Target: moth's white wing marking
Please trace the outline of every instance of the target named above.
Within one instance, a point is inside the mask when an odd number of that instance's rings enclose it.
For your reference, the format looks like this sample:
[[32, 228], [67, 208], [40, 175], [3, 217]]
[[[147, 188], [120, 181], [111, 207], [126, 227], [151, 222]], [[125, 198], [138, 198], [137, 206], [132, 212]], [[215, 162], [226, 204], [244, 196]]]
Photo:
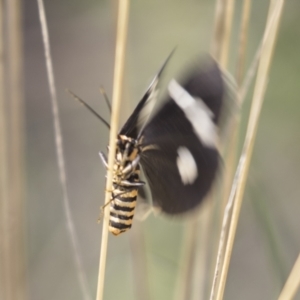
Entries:
[[182, 181], [184, 185], [191, 184], [193, 184], [196, 179], [198, 175], [198, 172], [197, 165], [193, 156], [191, 152], [185, 147], [182, 146], [177, 149], [178, 156], [176, 161], [180, 176]]
[[173, 79], [169, 84], [168, 89], [171, 97], [180, 108], [182, 109], [190, 123], [191, 123], [196, 134], [203, 143], [205, 145], [209, 147], [216, 148], [217, 146], [217, 130], [215, 125], [212, 119], [214, 114], [212, 112], [201, 99], [192, 97], [190, 94]]

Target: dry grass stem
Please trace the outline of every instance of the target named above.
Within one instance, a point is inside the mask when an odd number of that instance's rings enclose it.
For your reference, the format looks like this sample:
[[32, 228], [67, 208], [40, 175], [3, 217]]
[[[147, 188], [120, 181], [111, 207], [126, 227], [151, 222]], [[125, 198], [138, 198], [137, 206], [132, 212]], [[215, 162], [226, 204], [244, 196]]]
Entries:
[[63, 196], [64, 209], [67, 225], [67, 230], [68, 230], [72, 245], [76, 271], [80, 284], [81, 291], [84, 299], [87, 300], [91, 299], [89, 292], [88, 285], [86, 277], [79, 252], [79, 248], [74, 224], [70, 208], [70, 204], [67, 187], [67, 180], [64, 156], [63, 141], [59, 116], [57, 96], [56, 92], [54, 75], [51, 56], [49, 36], [48, 31], [45, 10], [43, 0], [37, 0], [42, 33], [47, 71], [49, 87], [50, 91], [51, 103], [54, 125], [54, 129], [56, 149], [57, 159], [59, 171], [59, 175]]
[[284, 286], [279, 296], [278, 300], [292, 300], [296, 294], [296, 293], [300, 286], [300, 253], [299, 255]]
[[221, 239], [225, 237], [225, 234], [224, 226], [228, 220], [229, 212], [233, 203], [232, 214], [224, 256], [224, 260], [221, 271], [218, 288], [215, 291], [216, 285], [216, 281], [219, 276], [219, 270], [221, 258], [222, 255], [218, 255], [218, 262], [216, 266], [216, 269], [213, 288], [212, 287], [211, 299], [215, 299], [219, 300], [223, 298], [225, 286], [233, 245], [235, 235], [243, 196], [254, 144], [256, 134], [257, 130], [259, 117], [268, 80], [268, 75], [274, 49], [279, 24], [284, 2], [283, 0], [279, 0], [275, 3], [271, 3], [268, 18], [266, 30], [271, 21], [273, 23], [270, 32], [265, 31], [266, 42], [262, 50], [253, 98], [252, 104], [246, 136], [242, 153], [229, 199], [224, 217], [221, 237], [220, 239], [219, 250], [224, 247], [224, 240]]
[[198, 235], [196, 240], [195, 255], [193, 270], [193, 276], [192, 280], [190, 284], [192, 289], [191, 294], [192, 294], [190, 299], [206, 299], [207, 287], [210, 281], [208, 280], [210, 279], [208, 275], [210, 271], [210, 264], [208, 258], [209, 247], [212, 243], [211, 242], [211, 234], [210, 227], [212, 215], [212, 199], [207, 199], [205, 207], [202, 208], [203, 210], [195, 225], [197, 228]]
[[[226, 175], [224, 179], [224, 189], [222, 205], [222, 210], [223, 212], [229, 195], [235, 168], [236, 168], [237, 146], [239, 128], [240, 120], [240, 116], [238, 115], [231, 119], [232, 120], [230, 125], [232, 129], [230, 132], [227, 145], [228, 146], [226, 158]], [[239, 42], [238, 51], [237, 66], [237, 70], [236, 79], [238, 87], [240, 87], [243, 78], [244, 72], [244, 68], [246, 53], [246, 49], [248, 33], [249, 20], [250, 14], [251, 0], [244, 0], [240, 30]]]
[[230, 196], [227, 204], [225, 208], [222, 226], [221, 233], [219, 241], [219, 245], [216, 264], [215, 268], [215, 272], [211, 291], [210, 300], [214, 300], [218, 285], [219, 274], [221, 266], [223, 253], [227, 235], [227, 231], [231, 213], [233, 203], [236, 192], [236, 188], [238, 183], [238, 176], [240, 173], [241, 166], [244, 162], [241, 158], [237, 169], [232, 188]]
[[134, 285], [135, 295], [135, 299], [151, 300], [148, 282], [148, 273], [146, 251], [145, 241], [142, 226], [139, 224], [135, 224], [141, 226], [133, 226], [129, 233], [131, 254], [133, 266]]
[[[115, 156], [116, 146], [116, 138], [118, 130], [118, 124], [122, 91], [123, 76], [124, 72], [125, 54], [128, 22], [129, 6], [129, 0], [119, 0], [118, 7], [118, 13], [117, 36], [116, 44], [115, 63], [114, 74], [112, 107], [110, 135], [109, 146], [108, 167], [105, 198], [105, 205], [110, 201], [112, 184], [113, 173], [112, 173]], [[104, 290], [105, 272], [108, 238], [108, 224], [109, 220], [108, 215], [109, 212], [107, 204], [104, 213], [104, 218], [103, 223], [101, 244], [98, 279], [97, 294], [96, 300], [103, 300]]]
[[174, 300], [190, 299], [191, 295], [191, 283], [194, 265], [195, 257], [196, 244], [198, 232], [197, 227], [197, 220], [194, 216], [185, 224], [185, 228], [183, 236], [183, 240], [181, 250], [180, 265], [179, 263], [180, 268], [178, 272], [177, 281], [174, 297]]
[[8, 209], [9, 205], [8, 188], [8, 170], [7, 163], [8, 159], [7, 146], [7, 127], [5, 98], [4, 87], [4, 63], [3, 59], [4, 51], [4, 40], [3, 19], [4, 15], [3, 6], [3, 1], [0, 1], [0, 58], [1, 56], [0, 65], [0, 214], [1, 212], [0, 219], [0, 299], [11, 299], [10, 293], [11, 294], [9, 270], [9, 266], [7, 265], [9, 253], [9, 220]]
[[[215, 15], [214, 27], [212, 43], [211, 48], [211, 54], [220, 64], [223, 69], [226, 70], [228, 58], [230, 42], [231, 31], [232, 25], [232, 21], [234, 10], [234, 0], [217, 0], [216, 4]], [[220, 229], [219, 228], [213, 233], [211, 241], [211, 245], [218, 243]], [[221, 205], [215, 205], [213, 215], [220, 215], [220, 211], [224, 210]], [[217, 253], [213, 251], [215, 249], [213, 246], [211, 253], [211, 261], [215, 260]], [[210, 274], [214, 273], [210, 267]], [[224, 188], [224, 183], [221, 188]], [[218, 227], [216, 225], [215, 229]], [[210, 266], [213, 268], [213, 265]]]
[[[280, 6], [276, 6], [276, 7], [270, 18], [267, 23], [267, 24], [262, 40], [259, 45], [253, 58], [249, 68], [248, 69], [246, 73], [243, 81], [240, 87], [239, 86], [238, 97], [237, 101], [238, 100], [240, 105], [242, 105], [246, 96], [253, 79], [260, 59], [262, 54], [262, 51], [265, 47], [266, 42], [270, 35], [274, 25], [277, 19], [276, 17], [277, 15], [277, 8]], [[272, 4], [273, 3], [278, 0], [272, 0]]]
[[224, 28], [224, 23], [225, 9], [227, 1], [228, 0], [217, 0], [216, 3], [214, 23], [213, 36], [211, 44], [211, 55], [217, 60], [219, 59], [220, 55], [221, 44], [223, 40]]
[[246, 55], [247, 44], [248, 34], [248, 30], [250, 17], [251, 7], [251, 0], [244, 0], [242, 14], [240, 31], [239, 38], [238, 56], [237, 63], [236, 78], [238, 86], [240, 86], [242, 82], [243, 78], [245, 65]]
[[226, 5], [225, 17], [224, 22], [224, 33], [222, 42], [221, 46], [220, 59], [219, 61], [221, 66], [225, 69], [227, 68], [228, 62], [229, 53], [230, 45], [230, 41], [232, 29], [232, 19], [233, 21], [234, 12], [235, 0], [227, 0]]
[[1, 54], [5, 51], [7, 60], [5, 64], [1, 55], [1, 75], [1, 84], [6, 78], [6, 93], [4, 96], [4, 85], [1, 86], [1, 122], [1, 160], [5, 160], [1, 166], [1, 198], [0, 202], [1, 216], [1, 228], [0, 263], [1, 289], [0, 293], [4, 295], [4, 299], [9, 300], [18, 299], [22, 300], [27, 298], [26, 262], [25, 243], [25, 216], [24, 209], [25, 205], [24, 178], [24, 120], [23, 97], [23, 79], [22, 32], [21, 1], [17, 0], [6, 1], [5, 5], [1, 0], [1, 43], [7, 36], [6, 43], [1, 45]]

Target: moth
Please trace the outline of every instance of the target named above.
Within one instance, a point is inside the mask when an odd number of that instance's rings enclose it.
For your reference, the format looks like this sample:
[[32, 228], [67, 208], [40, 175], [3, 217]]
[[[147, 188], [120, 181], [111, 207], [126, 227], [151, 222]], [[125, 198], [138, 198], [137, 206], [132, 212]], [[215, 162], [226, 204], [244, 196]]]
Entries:
[[[181, 82], [173, 79], [168, 83], [167, 94], [160, 108], [151, 116], [144, 117], [145, 111], [149, 103], [155, 101], [161, 76], [169, 57], [152, 81], [146, 92], [128, 119], [119, 132], [116, 141], [116, 151], [113, 172], [113, 185], [110, 202], [110, 210], [109, 231], [115, 235], [119, 235], [131, 228], [139, 189], [146, 183], [140, 180], [140, 173], [142, 169], [151, 193], [153, 205], [158, 208], [164, 213], [171, 215], [178, 215], [192, 210], [201, 203], [210, 190], [217, 175], [220, 157], [218, 147], [219, 122], [224, 100], [224, 84], [221, 70], [216, 62], [210, 57], [206, 57], [204, 64], [195, 64]], [[107, 166], [107, 160], [104, 153], [100, 151], [100, 156], [105, 166]]]

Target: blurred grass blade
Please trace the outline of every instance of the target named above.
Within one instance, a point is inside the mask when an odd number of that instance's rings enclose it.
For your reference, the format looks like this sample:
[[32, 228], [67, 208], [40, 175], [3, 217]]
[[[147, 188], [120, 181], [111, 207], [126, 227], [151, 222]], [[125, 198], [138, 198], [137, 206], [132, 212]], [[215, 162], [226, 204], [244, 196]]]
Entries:
[[[191, 299], [207, 299], [207, 287], [210, 279], [209, 275], [210, 271], [209, 250], [212, 243], [211, 234], [212, 232], [211, 227], [213, 203], [213, 199], [209, 199], [207, 199], [206, 204], [202, 207], [200, 216], [198, 218], [196, 223], [198, 235], [196, 241], [195, 255], [194, 264], [193, 276], [191, 284], [191, 292], [192, 296]], [[215, 196], [211, 195], [212, 198]]]
[[[7, 115], [6, 108], [5, 94], [4, 89], [5, 85], [4, 80], [4, 61], [2, 58], [0, 61], [0, 214], [1, 212], [0, 219], [0, 299], [12, 299], [11, 295], [14, 284], [11, 275], [10, 266], [9, 262], [13, 260], [10, 257], [9, 244], [10, 242], [9, 237], [10, 233], [9, 226], [10, 228], [9, 215], [9, 205], [8, 170], [8, 159], [7, 128], [8, 126], [6, 116]], [[3, 28], [4, 10], [3, 1], [0, 1], [0, 56], [4, 57], [4, 32]]]
[[196, 244], [198, 233], [197, 226], [198, 222], [197, 221], [196, 216], [192, 216], [185, 225], [181, 248], [180, 262], [179, 267], [180, 267], [177, 276], [177, 282], [174, 296], [174, 300], [190, 299], [192, 290], [191, 287], [192, 276], [195, 265], [195, 258]]
[[239, 38], [238, 54], [237, 63], [236, 75], [236, 79], [238, 86], [240, 86], [242, 82], [244, 74], [245, 63], [246, 57], [247, 44], [248, 36], [248, 30], [250, 17], [251, 9], [251, 0], [244, 0], [243, 2], [243, 6], [241, 22]]
[[[118, 5], [117, 35], [116, 44], [115, 60], [113, 89], [112, 108], [111, 120], [110, 125], [111, 125], [109, 145], [108, 167], [105, 198], [105, 205], [110, 201], [113, 175], [112, 173], [115, 156], [116, 146], [116, 138], [118, 130], [118, 124], [120, 109], [122, 90], [122, 86], [124, 74], [125, 54], [128, 24], [129, 4], [129, 0], [119, 0]], [[100, 255], [97, 292], [96, 300], [102, 300], [104, 296], [104, 289], [105, 273], [108, 238], [108, 225], [109, 219], [108, 215], [109, 211], [109, 205], [106, 205], [104, 212]]]
[[295, 263], [287, 280], [284, 287], [283, 287], [282, 291], [279, 296], [278, 300], [289, 300], [293, 299], [296, 294], [296, 293], [300, 286], [300, 253]]
[[[283, 0], [279, 0], [270, 4], [268, 19], [266, 29], [269, 29], [268, 25], [272, 22], [271, 30], [268, 33], [265, 29], [266, 42], [262, 50], [254, 92], [250, 114], [245, 140], [243, 149], [236, 175], [227, 206], [226, 207], [219, 247], [218, 258], [216, 266], [215, 276], [210, 299], [215, 299], [219, 300], [223, 298], [228, 271], [233, 245], [235, 235], [243, 196], [251, 159], [260, 114], [264, 96], [268, 80], [268, 76], [276, 39], [279, 24], [284, 2]], [[229, 227], [228, 237], [225, 242], [227, 223], [232, 205], [233, 205], [232, 214]], [[223, 265], [220, 269], [222, 259], [223, 248], [226, 242]], [[219, 281], [217, 286], [218, 275], [221, 269]]]
[[225, 18], [224, 21], [224, 33], [221, 46], [221, 49], [219, 62], [221, 66], [225, 69], [227, 69], [229, 53], [230, 45], [230, 41], [232, 29], [232, 24], [234, 13], [235, 0], [226, 0]]
[[[14, 284], [11, 278], [10, 264], [8, 263], [13, 259], [10, 259], [9, 243], [10, 243], [9, 237], [10, 233], [9, 226], [10, 228], [9, 215], [9, 205], [8, 170], [8, 159], [7, 128], [8, 126], [6, 116], [7, 115], [6, 108], [5, 94], [4, 89], [5, 85], [4, 80], [4, 61], [2, 58], [0, 61], [0, 215], [0, 286], [0, 299], [12, 299], [11, 295]], [[3, 24], [4, 12], [3, 1], [0, 1], [0, 56], [4, 57], [4, 35]]]
[[[228, 63], [231, 36], [235, 2], [234, 0], [217, 0], [215, 7], [215, 15], [213, 35], [211, 47], [211, 55], [217, 60], [224, 71], [226, 70]], [[213, 245], [217, 245], [219, 237], [220, 227], [220, 222], [218, 218], [218, 222], [214, 222], [214, 229], [213, 234], [211, 234], [210, 244], [205, 246], [208, 248], [212, 246], [212, 248], [209, 254], [212, 262], [216, 259], [217, 254], [216, 247], [213, 247]], [[214, 206], [214, 213], [212, 210], [211, 214], [220, 216], [224, 210], [224, 205], [218, 205], [220, 204]], [[207, 282], [212, 282], [213, 266], [213, 262], [206, 271], [208, 275], [209, 279]], [[229, 182], [229, 186], [231, 184], [231, 180], [227, 177], [225, 177], [225, 182]], [[219, 186], [220, 190], [224, 188], [224, 182]], [[221, 198], [221, 196], [214, 195], [218, 198]], [[209, 227], [212, 229], [212, 226]], [[227, 140], [226, 143], [227, 146]]]
[[215, 8], [215, 16], [213, 34], [211, 49], [211, 53], [224, 69], [227, 67], [228, 57], [230, 45], [230, 41], [234, 11], [235, 0], [217, 0]]
[[[25, 213], [24, 152], [24, 132], [23, 81], [23, 50], [21, 6], [21, 0], [11, 0], [7, 1], [1, 1], [0, 13], [1, 33], [1, 68], [0, 115], [0, 141], [1, 145], [0, 156], [0, 170], [1, 174], [0, 191], [0, 210], [1, 214], [0, 223], [0, 298], [6, 300], [27, 299], [26, 258], [25, 235], [25, 228], [27, 228], [25, 220]], [[6, 90], [4, 96], [4, 85]]]
[[74, 224], [70, 208], [70, 204], [67, 187], [67, 179], [64, 156], [63, 142], [59, 114], [58, 105], [52, 61], [47, 23], [43, 0], [37, 0], [42, 33], [47, 71], [51, 102], [52, 112], [53, 115], [54, 129], [56, 150], [60, 181], [63, 195], [64, 210], [67, 224], [67, 228], [71, 242], [74, 258], [77, 276], [79, 281], [83, 299], [87, 300], [91, 299], [89, 292], [86, 276], [83, 267], [79, 251], [79, 247]]
[[267, 205], [266, 201], [260, 197], [258, 197], [254, 194], [253, 198], [251, 201], [257, 222], [261, 229], [261, 233], [264, 237], [263, 240], [266, 245], [266, 249], [269, 253], [268, 257], [269, 257], [271, 268], [272, 269], [271, 273], [277, 285], [281, 287], [284, 283], [287, 272], [285, 263], [284, 258], [280, 250], [280, 242], [276, 233], [274, 224], [271, 219], [270, 213], [270, 209]]
[[150, 300], [150, 293], [148, 283], [148, 273], [146, 252], [145, 239], [142, 224], [135, 224], [138, 226], [133, 226], [129, 233], [129, 238], [131, 253], [132, 261], [133, 265], [134, 287], [136, 297], [134, 298], [137, 299]]
[[[236, 168], [237, 152], [237, 147], [238, 137], [240, 122], [240, 115], [238, 114], [233, 116], [232, 120], [230, 122], [230, 128], [233, 128], [229, 132], [227, 145], [225, 162], [226, 170], [223, 186], [222, 212], [223, 212], [229, 195], [235, 168]], [[248, 33], [249, 19], [250, 14], [251, 0], [244, 0], [243, 6], [242, 17], [240, 28], [239, 44], [238, 49], [237, 68], [236, 81], [239, 88], [243, 78], [246, 53], [246, 49]], [[240, 105], [240, 101], [239, 97], [236, 98]]]
[[222, 44], [224, 32], [224, 20], [225, 14], [226, 0], [216, 0], [215, 11], [214, 23], [214, 27], [212, 36], [211, 49], [211, 55], [217, 60], [219, 59], [220, 55], [221, 44]]

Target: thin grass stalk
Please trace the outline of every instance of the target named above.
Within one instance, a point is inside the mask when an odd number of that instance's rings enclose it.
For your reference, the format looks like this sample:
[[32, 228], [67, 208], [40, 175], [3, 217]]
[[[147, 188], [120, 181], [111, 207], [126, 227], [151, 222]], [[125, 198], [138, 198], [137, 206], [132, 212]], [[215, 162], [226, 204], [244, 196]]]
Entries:
[[254, 193], [251, 203], [253, 207], [255, 215], [258, 225], [262, 230], [265, 238], [263, 238], [264, 242], [268, 247], [269, 253], [268, 257], [273, 270], [274, 271], [270, 271], [273, 277], [276, 281], [277, 286], [281, 287], [285, 282], [286, 278], [286, 274], [288, 274], [288, 270], [286, 269], [286, 265], [281, 251], [280, 250], [280, 241], [276, 237], [276, 231], [272, 222], [270, 218], [270, 210], [268, 206], [266, 201], [261, 201], [261, 197], [256, 197]]
[[181, 245], [180, 264], [180, 268], [177, 277], [177, 282], [173, 300], [190, 299], [201, 299], [205, 297], [205, 286], [207, 275], [208, 264], [207, 263], [207, 256], [209, 241], [209, 229], [211, 224], [210, 217], [212, 214], [212, 202], [214, 197], [213, 193], [207, 196], [207, 197], [202, 205], [200, 210], [190, 217], [190, 218], [186, 223], [184, 229], [182, 247]]
[[67, 179], [64, 155], [63, 140], [61, 129], [56, 88], [50, 47], [50, 43], [47, 22], [43, 0], [37, 0], [43, 40], [49, 88], [50, 92], [51, 104], [53, 117], [56, 151], [60, 182], [62, 191], [65, 216], [73, 253], [76, 271], [78, 278], [83, 299], [90, 300], [91, 298], [88, 287], [88, 285], [81, 258], [79, 248], [75, 227], [70, 207], [69, 195], [67, 185]]
[[[234, 9], [234, 0], [217, 0], [216, 4], [215, 15], [215, 19], [214, 26], [212, 43], [211, 48], [211, 54], [217, 59], [222, 59], [221, 65], [226, 69], [230, 38], [232, 21]], [[196, 258], [191, 256], [192, 253], [194, 256], [196, 241], [196, 233], [197, 229], [195, 226], [197, 226], [197, 222], [189, 222], [185, 227], [185, 237], [186, 241], [183, 245], [184, 248], [181, 260], [190, 262], [179, 272], [177, 281], [178, 281], [177, 288], [174, 299], [186, 299], [189, 288], [190, 275], [192, 271], [193, 267], [193, 260]], [[207, 247], [209, 245], [203, 245], [203, 247]], [[194, 230], [191, 226], [195, 227]], [[192, 234], [194, 238], [191, 238]], [[209, 201], [210, 199], [205, 200]]]
[[[251, 83], [254, 77], [257, 66], [261, 57], [262, 51], [266, 45], [267, 39], [270, 35], [271, 30], [276, 20], [276, 10], [274, 12], [271, 19], [266, 29], [263, 37], [261, 43], [260, 43], [253, 59], [243, 81], [243, 83], [239, 89], [238, 93], [238, 97], [240, 105], [242, 105], [249, 89]], [[227, 233], [228, 227], [228, 223], [232, 207], [232, 202], [235, 195], [238, 173], [239, 175], [239, 165], [238, 167], [235, 176], [232, 189], [231, 190], [231, 195], [229, 196], [229, 200], [226, 206], [224, 214], [221, 235], [219, 242], [219, 246], [217, 258], [215, 274], [211, 294], [216, 290], [217, 285], [217, 281], [221, 265], [221, 259], [223, 256], [225, 237]]]
[[181, 250], [179, 270], [177, 278], [177, 282], [174, 296], [174, 300], [190, 299], [191, 293], [191, 282], [194, 266], [196, 243], [198, 233], [197, 226], [197, 220], [195, 216], [188, 220], [185, 225]]
[[[241, 87], [243, 78], [243, 73], [245, 58], [246, 42], [245, 35], [247, 35], [247, 29], [251, 6], [250, 0], [244, 0], [243, 10], [242, 17], [242, 24], [247, 23], [241, 26], [240, 39], [240, 45], [238, 53], [238, 61], [236, 71], [236, 76], [239, 87]], [[276, 270], [280, 277], [280, 282], [283, 282], [284, 278], [284, 271], [282, 259], [279, 254], [277, 245], [274, 235], [270, 226], [272, 226], [266, 220], [266, 216], [262, 216], [259, 208], [262, 204], [256, 203], [254, 206], [262, 225], [267, 232], [266, 235], [266, 239], [269, 246], [270, 251], [271, 255], [273, 261], [277, 267]], [[240, 92], [241, 96], [237, 98], [241, 105], [244, 99], [244, 96], [241, 95], [246, 92]], [[257, 52], [256, 56], [259, 57], [261, 50], [261, 46], [259, 46]], [[258, 60], [258, 59], [254, 58], [252, 65], [256, 65]], [[249, 84], [245, 85], [246, 81], [245, 79], [243, 84], [247, 91]], [[251, 74], [251, 70], [249, 69], [248, 73]], [[245, 30], [245, 34], [241, 33]], [[228, 151], [231, 153], [232, 149]], [[264, 212], [267, 212], [266, 208]], [[262, 41], [260, 44], [263, 45]], [[228, 145], [232, 145], [231, 143]], [[256, 67], [253, 68], [256, 69]], [[227, 167], [228, 172], [229, 171]]]
[[110, 202], [111, 195], [113, 172], [113, 167], [115, 158], [116, 144], [116, 138], [118, 130], [118, 123], [119, 119], [122, 90], [122, 86], [124, 74], [125, 56], [127, 34], [129, 9], [129, 0], [119, 0], [118, 5], [118, 16], [117, 33], [116, 44], [115, 61], [113, 85], [112, 109], [111, 120], [111, 124], [109, 145], [108, 166], [106, 188], [105, 199], [104, 206], [105, 204], [104, 213], [100, 255], [98, 279], [97, 292], [96, 300], [102, 300], [104, 295], [105, 267], [106, 267], [107, 247], [108, 241], [109, 205], [106, 205]]
[[[222, 203], [223, 204], [222, 211], [223, 211], [227, 201], [229, 195], [236, 166], [237, 154], [237, 146], [238, 136], [240, 121], [240, 116], [234, 116], [232, 121], [230, 133], [226, 158], [226, 175], [224, 179], [224, 195]], [[240, 30], [238, 51], [237, 66], [236, 79], [238, 87], [241, 86], [244, 74], [244, 69], [246, 53], [246, 49], [248, 33], [248, 29], [250, 16], [251, 6], [251, 0], [244, 0]], [[240, 106], [241, 102], [238, 96], [237, 100]]]
[[7, 43], [4, 50], [7, 51], [7, 92], [6, 97], [8, 106], [6, 122], [7, 125], [6, 130], [7, 137], [6, 141], [7, 177], [7, 196], [4, 215], [6, 219], [5, 224], [7, 225], [5, 229], [6, 251], [5, 272], [7, 292], [7, 299], [26, 299], [27, 295], [25, 237], [25, 216], [24, 209], [25, 205], [24, 174], [24, 120], [23, 97], [23, 64], [22, 47], [23, 43], [22, 36], [21, 0], [6, 1], [6, 5]]
[[0, 299], [11, 299], [10, 276], [8, 261], [9, 253], [9, 218], [8, 209], [9, 205], [8, 188], [8, 170], [7, 163], [8, 159], [7, 146], [7, 127], [5, 97], [4, 86], [4, 69], [5, 69], [3, 57], [4, 57], [4, 35], [3, 24], [4, 20], [3, 1], [1, 0], [0, 3], [0, 214], [1, 212], [0, 219]]
[[[224, 43], [225, 31], [225, 23], [226, 17], [228, 21], [228, 15], [226, 15], [227, 10], [228, 6], [228, 2], [232, 0], [216, 0], [215, 11], [214, 23], [214, 27], [212, 35], [212, 39], [210, 53], [215, 59], [216, 61], [220, 61], [222, 55], [221, 51], [222, 51]], [[219, 235], [218, 232], [214, 232], [210, 244], [206, 245], [206, 247], [211, 247], [210, 260], [212, 262], [207, 273], [209, 274], [213, 274], [213, 270], [214, 266], [213, 261], [215, 260], [216, 254], [214, 252], [215, 248], [211, 245], [217, 244], [217, 240]], [[211, 215], [217, 215], [220, 209], [220, 205], [215, 205]], [[212, 225], [208, 227], [212, 230]]]
[[[193, 262], [198, 257], [195, 257], [195, 253], [196, 243], [198, 233], [197, 227], [198, 223], [196, 219], [192, 219], [185, 225], [184, 236], [184, 242], [182, 243], [181, 264], [181, 268], [178, 274], [177, 279], [177, 287], [175, 291], [174, 299], [188, 299], [191, 293], [190, 288], [191, 275], [194, 271], [195, 266]], [[214, 25], [212, 42], [211, 45], [211, 55], [217, 59], [219, 59], [221, 46], [224, 41], [224, 29], [225, 15], [227, 4], [233, 0], [217, 0], [216, 4]], [[201, 249], [202, 258], [204, 258], [206, 251]], [[195, 294], [203, 293], [203, 289], [200, 288], [198, 293], [194, 291], [194, 295]], [[200, 272], [194, 272], [197, 274], [198, 278], [202, 277]], [[207, 247], [209, 245], [202, 245], [202, 248]], [[198, 258], [198, 261], [203, 261]], [[207, 199], [208, 202], [211, 199]], [[203, 229], [207, 231], [207, 228]], [[197, 265], [196, 268], [200, 268]], [[204, 263], [201, 267], [203, 268]], [[197, 284], [200, 285], [199, 281]]]
[[275, 19], [269, 35], [266, 41], [266, 45], [262, 50], [253, 98], [245, 141], [243, 149], [235, 179], [236, 179], [230, 197], [234, 201], [232, 215], [225, 252], [223, 265], [221, 270], [220, 281], [216, 295], [216, 298], [213, 297], [214, 293], [212, 291], [211, 299], [215, 299], [219, 300], [223, 298], [228, 271], [237, 225], [248, 173], [258, 124], [259, 118], [268, 80], [268, 75], [274, 50], [277, 33], [284, 2], [283, 0], [278, 0], [274, 9], [275, 2], [271, 3], [270, 6], [267, 25], [272, 21], [272, 17], [274, 12]]
[[217, 61], [220, 57], [220, 51], [224, 33], [224, 23], [225, 9], [227, 1], [228, 0], [217, 0], [216, 3], [215, 9], [214, 26], [212, 37], [211, 48], [211, 54]]
[[209, 221], [208, 227], [208, 231], [210, 235], [210, 239], [207, 247], [209, 267], [207, 271], [208, 282], [208, 286], [206, 290], [205, 298], [203, 299], [208, 299], [211, 291], [211, 287], [214, 281], [214, 276], [215, 266], [217, 259], [219, 239], [220, 235], [221, 229], [222, 214], [220, 206], [221, 205], [220, 201], [215, 201], [221, 198], [220, 194], [222, 182], [220, 182], [217, 187], [219, 187], [215, 191], [215, 200], [212, 209], [211, 215]]
[[144, 235], [141, 226], [133, 226], [129, 233], [131, 253], [133, 265], [134, 282], [135, 298], [136, 299], [150, 300], [150, 294], [148, 282], [148, 277], [147, 260], [145, 248], [145, 244]]
[[281, 292], [279, 296], [278, 300], [291, 300], [295, 297], [296, 293], [300, 286], [300, 253], [295, 263]]
[[224, 23], [224, 33], [222, 42], [221, 47], [220, 57], [219, 61], [221, 66], [225, 69], [227, 69], [229, 53], [230, 45], [230, 41], [232, 29], [232, 24], [234, 13], [235, 0], [227, 0], [226, 7]]
[[243, 80], [245, 66], [246, 54], [248, 35], [248, 30], [250, 17], [251, 9], [251, 0], [244, 0], [243, 5], [241, 22], [239, 38], [238, 57], [237, 62], [236, 77], [237, 85], [240, 86]]
[[245, 99], [249, 90], [251, 84], [255, 75], [260, 58], [261, 58], [262, 50], [265, 46], [266, 42], [266, 39], [270, 34], [275, 18], [275, 14], [273, 14], [272, 19], [269, 23], [261, 42], [258, 47], [250, 65], [245, 75], [243, 82], [239, 88], [238, 92], [237, 99], [239, 102], [240, 106], [242, 106]]
[[221, 207], [221, 211], [223, 212], [230, 193], [231, 188], [232, 184], [232, 181], [236, 167], [237, 157], [237, 146], [239, 129], [240, 121], [240, 117], [239, 115], [235, 115], [232, 120], [232, 124], [231, 125], [232, 129], [229, 134], [228, 139], [225, 160], [226, 174], [225, 172], [223, 187], [222, 186], [223, 191]]
[[[232, 27], [233, 18], [234, 14], [235, 0], [218, 0], [216, 6], [216, 13], [214, 31], [214, 35], [212, 47], [212, 54], [217, 60], [222, 68], [225, 70], [227, 69], [229, 53]], [[211, 255], [212, 259], [212, 263], [208, 274], [213, 274], [214, 265], [213, 263], [217, 255], [216, 248], [213, 246]], [[220, 230], [219, 223], [215, 232], [216, 234], [212, 236], [211, 243], [213, 244], [217, 244]], [[221, 215], [224, 209], [224, 204], [223, 206], [221, 202], [220, 205], [216, 205], [214, 215]], [[224, 183], [232, 181], [225, 176]], [[226, 185], [223, 183], [220, 187], [223, 190]], [[220, 49], [216, 49], [217, 46]]]
[[191, 284], [192, 294], [191, 300], [192, 299], [196, 300], [201, 299], [207, 299], [206, 295], [208, 291], [207, 292], [207, 287], [209, 283], [209, 268], [210, 266], [208, 258], [209, 258], [209, 245], [211, 244], [211, 240], [210, 235], [212, 231], [209, 230], [211, 224], [213, 203], [213, 199], [207, 199], [207, 205], [202, 208], [202, 212], [196, 223], [198, 234], [196, 241], [197, 242], [195, 250], [196, 251], [195, 255], [194, 264], [193, 276]]

